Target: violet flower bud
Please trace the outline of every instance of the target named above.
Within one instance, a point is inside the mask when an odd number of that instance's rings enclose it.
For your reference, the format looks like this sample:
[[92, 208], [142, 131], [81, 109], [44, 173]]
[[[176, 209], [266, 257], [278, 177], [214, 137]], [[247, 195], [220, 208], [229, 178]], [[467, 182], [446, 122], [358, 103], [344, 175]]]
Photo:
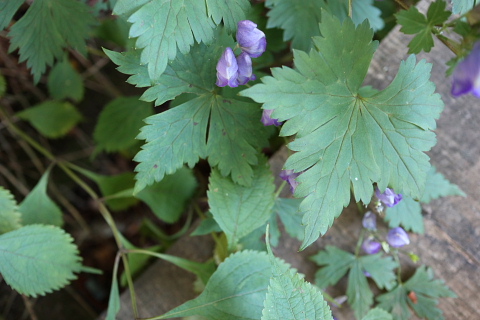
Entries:
[[217, 64], [216, 68], [217, 72], [217, 80], [216, 85], [220, 87], [226, 87], [224, 86], [235, 87], [239, 86], [237, 81], [238, 75], [238, 65], [233, 50], [229, 47], [227, 47], [221, 57]]
[[410, 242], [408, 234], [406, 233], [404, 229], [400, 227], [397, 227], [390, 230], [389, 231], [387, 235], [387, 241], [390, 246], [396, 248], [402, 247], [409, 244]]
[[252, 62], [251, 58], [246, 52], [242, 52], [239, 56], [236, 57], [238, 68], [238, 85], [243, 85], [247, 83], [248, 81], [257, 79], [256, 78], [256, 77], [252, 72]]
[[369, 212], [366, 212], [362, 220], [362, 223], [363, 227], [369, 230], [376, 230], [376, 215], [371, 211], [367, 211]]
[[453, 76], [453, 82], [451, 92], [453, 96], [457, 97], [461, 95], [471, 93], [476, 96], [480, 98], [480, 41], [475, 44], [473, 49], [468, 56], [457, 65], [454, 71]]
[[253, 58], [261, 56], [266, 49], [266, 38], [264, 33], [260, 30], [256, 28], [258, 26], [254, 22], [247, 20], [243, 20], [238, 22], [238, 27], [236, 37], [238, 43], [241, 49]]
[[363, 241], [362, 246], [363, 251], [368, 254], [375, 254], [379, 252], [380, 252], [381, 248], [382, 248], [381, 243], [378, 242], [373, 239], [374, 238], [369, 237]]
[[279, 119], [275, 119], [271, 118], [271, 114], [272, 114], [274, 110], [268, 110], [264, 109], [262, 115], [261, 121], [265, 126], [276, 125], [274, 126], [279, 126], [283, 123], [277, 120]]
[[398, 202], [402, 200], [403, 197], [402, 194], [396, 194], [393, 189], [387, 188], [386, 188], [385, 192], [381, 193], [379, 189], [377, 187], [375, 191], [376, 196], [381, 202], [389, 207], [392, 207], [399, 203]]
[[279, 176], [280, 176], [281, 179], [287, 181], [290, 186], [290, 190], [292, 194], [294, 193], [297, 186], [298, 186], [298, 182], [294, 179], [300, 175], [300, 173], [294, 173], [294, 171], [292, 170], [282, 170]]

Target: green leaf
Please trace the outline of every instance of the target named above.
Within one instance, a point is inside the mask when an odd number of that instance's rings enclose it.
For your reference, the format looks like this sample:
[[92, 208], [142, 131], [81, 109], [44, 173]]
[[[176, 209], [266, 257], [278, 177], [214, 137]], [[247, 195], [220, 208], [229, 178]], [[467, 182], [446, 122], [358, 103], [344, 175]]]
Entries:
[[432, 166], [428, 173], [426, 183], [425, 190], [421, 200], [422, 203], [429, 203], [431, 200], [446, 196], [453, 195], [466, 196], [466, 194], [456, 185], [447, 180], [441, 173], [436, 171], [436, 168]]
[[385, 219], [387, 221], [390, 228], [394, 228], [402, 225], [405, 230], [410, 231], [417, 233], [424, 234], [424, 225], [421, 206], [419, 202], [414, 200], [410, 197], [404, 196], [402, 200], [395, 206], [387, 209]]
[[353, 22], [357, 25], [361, 24], [365, 20], [367, 19], [372, 29], [376, 31], [383, 29], [384, 25], [385, 25], [383, 20], [381, 17], [382, 12], [374, 4], [374, 0], [355, 0], [353, 3], [352, 13], [353, 12], [352, 18]]
[[277, 27], [284, 30], [283, 39], [286, 41], [292, 40], [291, 46], [296, 49], [307, 51], [312, 47], [312, 37], [320, 35], [318, 24], [321, 20], [321, 9], [326, 6], [323, 0], [306, 0], [302, 1], [292, 0], [272, 0], [267, 2], [271, 9], [267, 13], [268, 18], [267, 28], [273, 28]]
[[272, 276], [270, 280], [262, 314], [262, 320], [275, 320], [282, 319], [286, 320], [295, 319], [312, 319], [333, 320], [332, 313], [321, 292], [314, 286], [304, 280], [304, 276], [300, 274], [286, 263], [275, 258], [272, 252], [269, 242], [267, 240], [267, 247], [268, 253], [272, 267]]
[[[414, 275], [405, 283], [397, 286], [393, 291], [381, 295], [376, 299], [380, 302], [379, 307], [392, 313], [394, 320], [406, 320], [410, 318], [410, 314], [409, 307], [414, 310], [418, 317], [430, 320], [439, 319], [444, 319], [443, 315], [441, 310], [437, 308], [438, 302], [438, 298], [443, 297], [451, 297], [455, 298], [456, 296], [445, 284], [443, 280], [435, 279], [432, 269], [425, 266], [421, 266], [416, 271]], [[413, 292], [418, 300], [415, 302], [407, 296]]]
[[66, 285], [72, 280], [76, 278], [73, 272], [78, 272], [81, 268], [81, 259], [78, 255], [78, 249], [74, 244], [71, 236], [58, 227], [41, 225], [29, 225], [13, 231], [0, 235], [0, 272], [7, 283], [15, 290], [22, 294], [35, 297], [58, 289]]
[[58, 100], [70, 98], [76, 101], [79, 101], [83, 99], [84, 91], [83, 81], [81, 77], [78, 72], [74, 69], [66, 57], [62, 61], [57, 63], [52, 69], [49, 75], [48, 80], [48, 89], [51, 97]]
[[409, 53], [419, 53], [422, 51], [429, 52], [434, 45], [432, 33], [436, 32], [435, 27], [438, 25], [442, 25], [449, 17], [451, 13], [450, 11], [446, 10], [446, 2], [439, 0], [431, 3], [426, 16], [419, 12], [416, 7], [412, 6], [407, 10], [403, 10], [396, 14], [397, 20], [400, 25], [402, 25], [401, 31], [407, 34], [416, 34], [409, 44]]
[[11, 38], [10, 52], [19, 49], [20, 57], [20, 62], [27, 60], [27, 67], [31, 69], [35, 82], [39, 81], [40, 77], [45, 71], [47, 66], [52, 66], [55, 59], [60, 59], [63, 54], [63, 49], [69, 46], [82, 52], [86, 52], [85, 39], [89, 36], [90, 27], [94, 22], [93, 17], [87, 5], [79, 1], [71, 0], [39, 0], [34, 1], [23, 17], [11, 27], [9, 35]]
[[47, 187], [50, 170], [47, 170], [33, 189], [26, 197], [20, 205], [19, 208], [22, 218], [22, 222], [24, 225], [39, 224], [46, 224], [58, 226], [63, 226], [63, 221], [62, 212], [58, 206], [51, 200], [47, 193]]
[[452, 0], [453, 7], [452, 9], [453, 13], [462, 15], [463, 14], [473, 9], [473, 8], [476, 4], [476, 0]]
[[299, 209], [300, 204], [303, 199], [281, 198], [277, 198], [275, 202], [274, 211], [277, 213], [285, 228], [285, 229], [290, 236], [296, 238], [301, 241], [303, 238], [304, 232], [304, 228], [302, 224], [302, 215]]
[[371, 309], [362, 319], [363, 320], [393, 320], [392, 315], [389, 314], [389, 313], [382, 309], [378, 308], [373, 308], [375, 309]]
[[349, 270], [352, 264], [355, 260], [355, 255], [332, 246], [327, 246], [325, 251], [324, 249], [310, 258], [320, 266], [324, 266], [315, 273], [315, 284], [321, 288], [325, 288], [330, 285], [335, 285]]
[[270, 218], [274, 202], [274, 194], [275, 188], [272, 175], [269, 167], [266, 162], [266, 159], [262, 157], [258, 166], [254, 168], [254, 175], [251, 187], [245, 187], [234, 183], [230, 178], [221, 176], [218, 170], [214, 169], [211, 174], [210, 179], [209, 189], [207, 193], [209, 200], [210, 210], [214, 218], [228, 237], [229, 247], [233, 249], [238, 240], [247, 235], [262, 225]]
[[391, 256], [383, 257], [381, 253], [372, 255], [368, 255], [360, 257], [359, 260], [363, 269], [370, 274], [370, 276], [375, 282], [377, 286], [381, 289], [391, 290], [396, 284], [396, 273], [394, 272], [398, 265]]
[[179, 219], [184, 210], [188, 200], [192, 197], [197, 187], [197, 182], [191, 169], [181, 168], [173, 174], [166, 176], [163, 180], [145, 188], [137, 194], [135, 196], [145, 202], [152, 210], [158, 218], [168, 223], [174, 223]]
[[34, 106], [19, 113], [16, 115], [21, 119], [29, 121], [31, 125], [47, 138], [52, 138], [52, 139], [61, 137], [65, 135], [74, 127], [78, 124], [83, 117], [75, 107], [75, 106], [68, 102], [56, 101], [48, 101], [35, 106]]
[[374, 301], [374, 296], [368, 285], [367, 279], [363, 272], [362, 266], [359, 261], [355, 261], [350, 270], [348, 277], [348, 282], [347, 289], [346, 293], [348, 297], [348, 302], [353, 310], [357, 319], [359, 319], [367, 313]]
[[137, 38], [136, 47], [142, 49], [141, 63], [147, 65], [150, 78], [154, 80], [159, 79], [165, 70], [169, 60], [175, 60], [177, 53], [177, 48], [183, 55], [188, 54], [195, 38], [197, 43], [203, 42], [208, 43], [214, 39], [213, 29], [223, 21], [229, 33], [233, 32], [236, 27], [236, 22], [245, 18], [245, 14], [250, 7], [249, 0], [174, 0], [137, 1], [123, 0], [118, 0], [113, 13], [120, 15], [128, 15], [128, 22], [132, 23], [129, 36]]
[[350, 192], [352, 187], [356, 201], [370, 202], [373, 191], [372, 183], [376, 182], [381, 190], [388, 186], [418, 199], [423, 192], [427, 172], [430, 166], [428, 156], [424, 153], [436, 143], [435, 135], [431, 130], [437, 126], [435, 122], [444, 106], [438, 94], [434, 94], [435, 86], [429, 79], [431, 66], [423, 60], [416, 65], [414, 55], [401, 63], [397, 76], [385, 90], [363, 97], [360, 87], [363, 82], [377, 44], [371, 41], [373, 34], [366, 22], [357, 27], [347, 18], [342, 25], [339, 20], [324, 13], [320, 26], [323, 37], [313, 37], [315, 48], [309, 54], [299, 51], [294, 51], [295, 70], [286, 67], [272, 69], [272, 77], [263, 77], [262, 82], [240, 93], [262, 103], [264, 109], [274, 109], [273, 117], [285, 122], [280, 133], [284, 136], [297, 135], [288, 146], [294, 153], [286, 160], [285, 169], [303, 172], [297, 179], [300, 183], [295, 192], [295, 197], [305, 197], [299, 209], [304, 214], [305, 235], [301, 249], [305, 248], [328, 230], [333, 221], [350, 202]]
[[10, 24], [11, 21], [14, 15], [21, 5], [23, 4], [24, 0], [0, 0], [0, 31], [1, 31]]
[[4, 76], [0, 74], [0, 98], [1, 98], [5, 95], [6, 91], [6, 81]]
[[98, 151], [103, 150], [110, 152], [125, 150], [136, 145], [139, 141], [135, 139], [144, 123], [143, 120], [153, 114], [152, 104], [137, 100], [140, 97], [119, 97], [107, 104], [100, 114], [93, 136], [96, 143]]
[[217, 269], [208, 282], [203, 292], [197, 297], [170, 311], [158, 319], [166, 319], [174, 317], [185, 317], [191, 315], [200, 315], [212, 320], [229, 320], [248, 319], [255, 320], [260, 319], [269, 279], [271, 275], [271, 268], [269, 259], [266, 253], [253, 251], [242, 251], [229, 256]]
[[[189, 55], [179, 55], [167, 68], [164, 74], [143, 94], [142, 99], [148, 101], [155, 101], [156, 106], [187, 92], [190, 99], [176, 107], [150, 117], [145, 120], [146, 124], [137, 138], [146, 140], [143, 150], [138, 153], [134, 160], [140, 162], [136, 169], [137, 173], [135, 191], [138, 192], [153, 182], [162, 180], [165, 174], [171, 174], [186, 163], [191, 168], [202, 158], [207, 158], [212, 167], [217, 166], [223, 176], [230, 175], [235, 182], [248, 187], [253, 179], [253, 166], [258, 163], [259, 149], [268, 144], [267, 135], [268, 129], [260, 122], [261, 110], [258, 104], [237, 96], [238, 89], [225, 88], [221, 90], [215, 86], [216, 76], [215, 66], [226, 46], [233, 46], [232, 38], [220, 31], [216, 43], [209, 46], [202, 44], [194, 46]], [[129, 78], [129, 82], [138, 86], [149, 86], [146, 75], [146, 66], [140, 64], [137, 52], [121, 54], [106, 51], [112, 60], [120, 65], [119, 70], [135, 75]]]
[[17, 229], [21, 227], [21, 215], [18, 209], [17, 204], [13, 196], [9, 190], [5, 189], [0, 185], [0, 235], [7, 232]]
[[116, 320], [116, 316], [120, 310], [121, 306], [121, 303], [119, 290], [117, 277], [118, 269], [118, 259], [115, 264], [113, 272], [112, 281], [109, 297], [108, 306], [106, 317], [106, 320]]

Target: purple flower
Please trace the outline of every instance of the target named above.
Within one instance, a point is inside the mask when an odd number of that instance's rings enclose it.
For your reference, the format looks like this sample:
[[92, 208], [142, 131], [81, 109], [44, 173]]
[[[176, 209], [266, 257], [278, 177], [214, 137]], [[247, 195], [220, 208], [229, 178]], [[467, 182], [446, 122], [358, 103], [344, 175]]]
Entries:
[[294, 171], [292, 170], [282, 170], [279, 176], [280, 176], [281, 179], [286, 181], [289, 183], [291, 192], [292, 194], [294, 193], [297, 186], [298, 186], [298, 182], [294, 179], [300, 175], [300, 173], [294, 173]]
[[236, 57], [238, 68], [238, 83], [239, 85], [243, 85], [247, 83], [248, 81], [257, 79], [256, 78], [256, 77], [252, 72], [252, 62], [251, 58], [247, 53], [243, 52], [238, 56]]
[[404, 229], [400, 227], [397, 227], [390, 230], [389, 231], [387, 235], [387, 241], [389, 245], [395, 248], [403, 247], [404, 246], [409, 244], [410, 242], [408, 234], [406, 233]]
[[271, 116], [274, 110], [268, 110], [264, 109], [262, 115], [261, 121], [265, 126], [276, 125], [274, 126], [279, 126], [283, 123], [277, 120], [279, 119], [275, 119], [271, 118]]
[[369, 212], [366, 212], [362, 220], [362, 224], [364, 228], [371, 230], [376, 230], [376, 215], [371, 211], [367, 211]]
[[377, 198], [383, 203], [389, 207], [392, 207], [399, 203], [398, 202], [402, 200], [402, 194], [396, 194], [393, 189], [387, 188], [386, 188], [385, 192], [381, 193], [380, 194], [380, 190], [376, 187], [375, 193]]
[[370, 238], [365, 239], [363, 243], [362, 244], [362, 248], [366, 254], [375, 254], [379, 252], [380, 252], [381, 248], [382, 248], [381, 243], [378, 242], [373, 239], [374, 238], [368, 237]]
[[216, 85], [220, 87], [224, 87], [228, 85], [230, 87], [238, 87], [238, 80], [237, 82], [238, 75], [238, 65], [233, 50], [229, 47], [225, 49], [225, 50], [216, 66], [217, 74], [217, 80]]
[[261, 56], [266, 49], [266, 38], [264, 33], [260, 30], [256, 28], [258, 26], [254, 22], [247, 20], [243, 20], [238, 22], [238, 27], [236, 37], [239, 45], [241, 49], [253, 58]]
[[462, 61], [457, 65], [454, 71], [453, 76], [453, 81], [451, 93], [453, 96], [457, 97], [461, 95], [471, 93], [480, 98], [480, 41], [475, 44], [473, 49], [469, 55]]

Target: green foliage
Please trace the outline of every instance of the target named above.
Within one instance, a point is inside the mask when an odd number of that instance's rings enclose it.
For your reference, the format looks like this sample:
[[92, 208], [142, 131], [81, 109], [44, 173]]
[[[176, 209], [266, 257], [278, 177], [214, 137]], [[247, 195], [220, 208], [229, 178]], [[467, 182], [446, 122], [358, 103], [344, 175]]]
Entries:
[[374, 0], [354, 0], [353, 3], [353, 11], [352, 18], [353, 22], [357, 25], [361, 24], [366, 19], [367, 19], [372, 29], [376, 31], [380, 30], [386, 25], [381, 17], [381, 10], [377, 8], [374, 4]]
[[160, 319], [166, 319], [174, 317], [185, 317], [191, 315], [200, 315], [212, 320], [229, 320], [248, 319], [255, 320], [260, 319], [269, 279], [271, 276], [271, 267], [269, 259], [266, 253], [253, 251], [241, 251], [230, 256], [222, 263], [211, 277], [202, 293], [196, 298], [187, 302], [163, 315]]
[[12, 231], [21, 227], [21, 215], [18, 210], [16, 202], [9, 190], [5, 189], [0, 185], [0, 235], [7, 232]]
[[295, 71], [287, 67], [271, 69], [273, 77], [262, 77], [262, 82], [240, 93], [264, 104], [263, 109], [274, 109], [272, 117], [285, 122], [280, 133], [284, 136], [296, 135], [296, 139], [287, 146], [295, 153], [286, 161], [285, 168], [297, 172], [303, 172], [297, 179], [300, 183], [295, 192], [295, 197], [305, 197], [299, 209], [304, 213], [303, 222], [306, 227], [302, 250], [327, 231], [343, 208], [350, 203], [350, 188], [353, 188], [356, 201], [369, 202], [373, 191], [372, 183], [376, 182], [381, 190], [388, 186], [418, 199], [422, 194], [429, 165], [428, 156], [424, 153], [435, 144], [435, 134], [431, 131], [436, 125], [435, 120], [443, 109], [443, 103], [438, 94], [434, 94], [435, 85], [429, 80], [431, 66], [424, 61], [416, 64], [414, 56], [410, 56], [407, 61], [402, 62], [397, 76], [386, 89], [375, 94], [370, 93], [365, 96], [360, 88], [377, 44], [371, 41], [373, 33], [366, 22], [356, 28], [349, 18], [342, 25], [337, 19], [324, 13], [320, 27], [323, 37], [313, 37], [315, 48], [309, 54], [294, 50]]
[[154, 85], [143, 94], [142, 99], [148, 101], [154, 101], [157, 106], [183, 93], [190, 93], [189, 100], [169, 110], [147, 118], [138, 138], [146, 140], [143, 150], [138, 153], [134, 160], [140, 162], [136, 169], [137, 173], [135, 191], [138, 192], [153, 182], [162, 180], [165, 174], [171, 174], [186, 163], [191, 167], [201, 158], [207, 158], [212, 167], [217, 166], [223, 176], [231, 175], [233, 181], [245, 186], [251, 185], [253, 177], [253, 166], [258, 163], [259, 148], [267, 144], [267, 129], [261, 124], [261, 110], [258, 105], [235, 95], [238, 89], [225, 88], [221, 90], [215, 86], [216, 76], [215, 66], [226, 46], [233, 46], [233, 40], [222, 31], [214, 44], [207, 46], [203, 44], [195, 45], [188, 55], [177, 55], [176, 60], [170, 63], [159, 79], [152, 83], [149, 79], [146, 66], [141, 64], [138, 52], [131, 52], [121, 54], [106, 50], [107, 55], [119, 66], [119, 71], [133, 75], [127, 81], [141, 87]]
[[292, 237], [296, 238], [301, 241], [303, 237], [304, 233], [304, 228], [302, 224], [302, 215], [299, 209], [300, 204], [303, 199], [281, 198], [277, 198], [275, 202], [274, 210], [278, 215], [284, 226], [287, 233]]
[[458, 14], [463, 14], [471, 10], [476, 4], [477, 3], [476, 0], [452, 0], [453, 7], [452, 9], [453, 13]]
[[109, 296], [108, 307], [106, 316], [106, 320], [116, 320], [116, 316], [118, 313], [120, 309], [121, 305], [120, 296], [117, 277], [118, 267], [118, 263], [115, 263], [114, 269], [113, 271], [112, 282]]
[[47, 187], [50, 170], [47, 170], [36, 185], [19, 206], [19, 210], [21, 213], [23, 225], [38, 224], [46, 224], [58, 226], [63, 226], [63, 221], [62, 212], [58, 206], [50, 199], [47, 193]]
[[276, 320], [280, 319], [284, 320], [303, 319], [312, 319], [333, 320], [332, 314], [328, 305], [324, 299], [322, 293], [314, 286], [304, 280], [302, 275], [285, 263], [275, 258], [272, 252], [269, 242], [267, 240], [267, 246], [268, 254], [272, 267], [272, 274], [264, 303], [264, 308], [262, 312], [262, 320]]
[[367, 278], [364, 272], [368, 272], [376, 284], [381, 289], [392, 289], [395, 285], [395, 275], [394, 270], [399, 265], [390, 257], [383, 257], [379, 254], [356, 257], [352, 254], [332, 246], [327, 246], [326, 250], [321, 251], [310, 258], [322, 267], [318, 270], [315, 276], [315, 284], [321, 288], [336, 284], [342, 277], [348, 273], [347, 295], [349, 303], [354, 311], [357, 318], [359, 319], [367, 313], [373, 303], [373, 293], [368, 285]]
[[[446, 286], [442, 280], [434, 279], [434, 275], [432, 269], [425, 266], [420, 266], [415, 273], [407, 282], [400, 284], [393, 290], [377, 297], [379, 303], [379, 307], [388, 311], [392, 314], [394, 320], [406, 320], [410, 318], [411, 314], [409, 308], [413, 309], [417, 316], [430, 320], [437, 319], [444, 319], [442, 311], [435, 306], [438, 304], [438, 298], [445, 297], [456, 297], [456, 295]], [[417, 301], [413, 301], [408, 296], [412, 291], [416, 295]]]
[[10, 52], [19, 49], [20, 57], [20, 62], [27, 60], [27, 67], [31, 69], [35, 82], [39, 81], [40, 77], [45, 71], [47, 66], [52, 66], [55, 59], [60, 59], [63, 54], [63, 49], [69, 46], [82, 52], [86, 52], [85, 40], [88, 36], [90, 28], [94, 21], [87, 5], [79, 1], [71, 0], [36, 0], [32, 4], [24, 16], [15, 23], [11, 28], [9, 35], [11, 38]]
[[274, 195], [275, 187], [273, 183], [273, 177], [265, 158], [261, 158], [259, 165], [254, 168], [254, 174], [251, 187], [246, 187], [236, 184], [228, 177], [223, 177], [218, 170], [214, 169], [211, 174], [208, 194], [210, 210], [214, 218], [225, 233], [228, 239], [229, 248], [233, 249], [239, 240], [264, 224], [270, 218], [274, 202]]
[[53, 100], [55, 101], [47, 101], [18, 113], [17, 116], [22, 119], [29, 121], [31, 125], [47, 138], [52, 138], [52, 139], [61, 137], [65, 135], [74, 127], [75, 127], [82, 118], [82, 116], [72, 103]]
[[58, 100], [70, 98], [78, 102], [83, 99], [84, 91], [83, 81], [81, 77], [78, 73], [72, 66], [66, 57], [61, 61], [59, 62], [52, 68], [48, 78], [48, 89], [52, 98]]
[[132, 23], [129, 36], [137, 38], [135, 47], [142, 49], [141, 64], [147, 65], [150, 78], [154, 80], [159, 79], [166, 69], [169, 60], [175, 60], [177, 56], [177, 48], [184, 55], [188, 54], [195, 38], [197, 43], [203, 42], [208, 43], [214, 40], [214, 28], [223, 21], [227, 31], [231, 33], [235, 31], [237, 22], [244, 19], [250, 5], [248, 0], [167, 0], [143, 1], [118, 0], [114, 10], [115, 14], [128, 16], [128, 22]]
[[13, 231], [0, 235], [0, 272], [7, 283], [14, 289], [22, 294], [35, 297], [58, 289], [66, 285], [75, 278], [74, 272], [79, 272], [81, 268], [80, 259], [77, 248], [72, 242], [73, 238], [58, 227], [42, 225], [29, 225]]
[[1, 99], [4, 95], [6, 91], [6, 81], [3, 75], [1, 73], [0, 75], [0, 97]]
[[429, 203], [431, 200], [451, 195], [466, 196], [466, 194], [456, 185], [447, 180], [441, 173], [436, 171], [436, 168], [432, 166], [428, 174], [426, 182], [425, 191], [421, 199], [421, 203]]
[[411, 6], [408, 10], [403, 10], [396, 14], [397, 20], [402, 27], [400, 30], [406, 34], [415, 34], [415, 36], [408, 45], [409, 49], [409, 53], [419, 53], [422, 51], [429, 52], [434, 45], [432, 33], [436, 32], [435, 27], [439, 25], [441, 26], [449, 17], [452, 13], [446, 9], [446, 3], [442, 0], [438, 0], [432, 3], [429, 8], [426, 16], [419, 12], [415, 6]]
[[420, 203], [411, 198], [412, 197], [405, 196], [398, 204], [391, 208], [387, 208], [386, 213], [385, 220], [387, 221], [390, 228], [401, 226], [406, 230], [422, 234], [424, 233], [424, 225], [422, 213], [422, 209]]
[[104, 150], [108, 152], [112, 152], [125, 150], [136, 145], [138, 142], [135, 138], [144, 124], [143, 120], [153, 114], [152, 104], [137, 100], [140, 97], [119, 97], [107, 104], [100, 114], [93, 136], [96, 143], [98, 151]]
[[167, 175], [163, 180], [147, 187], [135, 195], [149, 206], [158, 218], [169, 223], [174, 223], [179, 219], [185, 208], [187, 202], [193, 195], [197, 187], [197, 182], [191, 169], [182, 168], [171, 175]]
[[1, 31], [6, 27], [8, 26], [14, 15], [21, 5], [23, 4], [24, 0], [0, 0], [0, 31]]
[[373, 308], [375, 309], [371, 309], [362, 319], [363, 320], [393, 320], [392, 315], [382, 309], [378, 308]]

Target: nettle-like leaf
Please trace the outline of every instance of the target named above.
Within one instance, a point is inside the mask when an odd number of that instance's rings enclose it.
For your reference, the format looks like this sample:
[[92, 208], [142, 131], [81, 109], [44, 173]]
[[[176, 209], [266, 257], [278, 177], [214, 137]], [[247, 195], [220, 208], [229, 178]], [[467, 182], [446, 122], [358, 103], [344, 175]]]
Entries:
[[423, 192], [426, 176], [430, 166], [428, 157], [425, 153], [436, 143], [435, 135], [431, 130], [436, 127], [435, 120], [443, 109], [443, 103], [439, 95], [434, 93], [435, 85], [429, 81], [431, 66], [424, 61], [416, 64], [414, 55], [401, 63], [397, 76], [387, 88], [382, 91], [360, 89], [377, 45], [372, 39], [373, 33], [366, 21], [356, 28], [349, 18], [342, 23], [336, 18], [324, 13], [320, 27], [323, 37], [313, 37], [314, 49], [309, 52], [294, 51], [295, 70], [285, 67], [272, 69], [272, 77], [262, 77], [263, 84], [258, 84], [239, 93], [262, 103], [264, 109], [274, 110], [272, 117], [285, 122], [279, 134], [285, 136], [296, 135], [296, 139], [287, 145], [295, 153], [289, 157], [285, 165], [286, 169], [302, 173], [297, 179], [300, 183], [295, 192], [295, 197], [305, 197], [299, 209], [304, 213], [305, 235], [301, 249], [305, 248], [328, 230], [333, 221], [350, 202], [350, 190], [352, 187], [356, 201], [370, 202], [373, 191], [372, 183], [376, 182], [381, 191], [388, 186], [415, 198], [420, 198]]
[[66, 285], [72, 280], [76, 278], [73, 272], [79, 272], [81, 268], [81, 259], [78, 255], [78, 250], [71, 236], [58, 227], [42, 225], [29, 225], [13, 231], [0, 235], [0, 272], [7, 283], [19, 293], [34, 297], [48, 293], [58, 289]]
[[35, 82], [39, 81], [40, 77], [45, 71], [47, 66], [52, 66], [55, 59], [60, 59], [63, 54], [63, 49], [69, 46], [77, 50], [84, 52], [86, 48], [85, 44], [85, 40], [88, 36], [90, 30], [90, 26], [94, 24], [94, 20], [89, 8], [85, 3], [74, 0], [36, 0], [32, 4], [23, 17], [12, 26], [9, 35], [11, 38], [10, 52], [19, 49], [20, 57], [20, 62], [27, 60], [27, 67], [31, 69]]
[[19, 118], [29, 121], [31, 125], [47, 138], [59, 138], [65, 135], [82, 120], [82, 116], [75, 106], [68, 102], [52, 100], [54, 101], [47, 101], [35, 106], [29, 108], [17, 114]]
[[203, 42], [208, 43], [214, 39], [214, 28], [223, 21], [228, 33], [233, 33], [236, 29], [236, 22], [245, 19], [245, 15], [250, 7], [249, 0], [162, 0], [144, 1], [118, 0], [113, 13], [128, 17], [128, 22], [132, 23], [129, 36], [137, 38], [136, 47], [142, 49], [141, 58], [141, 64], [148, 65], [148, 73], [151, 79], [158, 80], [166, 69], [168, 61], [176, 58], [178, 49], [185, 56], [190, 50], [195, 38], [197, 43]]
[[98, 151], [103, 150], [110, 152], [125, 150], [139, 143], [135, 138], [144, 124], [143, 120], [153, 114], [153, 109], [151, 103], [147, 103], [143, 101], [139, 101], [139, 97], [119, 97], [107, 104], [100, 114], [93, 136], [96, 143]]
[[385, 218], [390, 228], [401, 226], [406, 230], [422, 234], [424, 233], [424, 225], [422, 213], [422, 209], [420, 203], [411, 198], [412, 197], [405, 196], [398, 204], [391, 208], [387, 208]]
[[[212, 167], [217, 166], [223, 176], [230, 175], [235, 182], [245, 186], [251, 185], [253, 177], [252, 166], [257, 165], [260, 147], [268, 144], [266, 127], [260, 122], [261, 112], [259, 105], [236, 95], [238, 89], [225, 88], [221, 90], [215, 86], [217, 61], [227, 46], [233, 47], [233, 40], [223, 32], [217, 35], [217, 41], [209, 46], [203, 44], [195, 45], [187, 55], [177, 55], [176, 60], [170, 63], [160, 78], [152, 83], [149, 79], [146, 66], [141, 64], [138, 51], [122, 54], [106, 50], [109, 57], [118, 65], [121, 72], [134, 75], [127, 80], [131, 83], [141, 87], [152, 86], [140, 98], [147, 101], [154, 101], [157, 106], [184, 93], [188, 93], [188, 100], [173, 108], [145, 119], [146, 124], [137, 138], [147, 140], [145, 144], [134, 160], [140, 162], [136, 169], [137, 173], [135, 191], [138, 192], [153, 182], [162, 180], [165, 174], [171, 174], [186, 163], [191, 167], [197, 163], [200, 158], [207, 158]], [[184, 94], [178, 98], [185, 98]]]
[[421, 199], [421, 203], [428, 203], [432, 200], [442, 197], [456, 195], [465, 197], [466, 195], [457, 185], [452, 183], [445, 178], [441, 173], [436, 171], [436, 169], [433, 165], [428, 173], [424, 194]]
[[379, 308], [373, 308], [375, 309], [371, 309], [362, 319], [363, 320], [393, 320], [393, 316], [384, 310]]
[[415, 6], [411, 6], [408, 10], [403, 10], [396, 14], [397, 20], [402, 27], [400, 30], [406, 34], [415, 34], [415, 36], [408, 45], [409, 49], [409, 53], [419, 53], [422, 51], [429, 52], [434, 45], [432, 33], [437, 25], [441, 25], [448, 19], [452, 12], [446, 10], [446, 2], [440, 0], [431, 3], [426, 16], [419, 12]]
[[479, 3], [475, 1], [477, 0], [452, 0], [453, 7], [452, 9], [453, 13], [458, 14], [462, 14], [466, 13], [474, 8], [475, 5]]
[[22, 222], [24, 225], [35, 224], [46, 224], [58, 226], [63, 226], [63, 221], [62, 212], [58, 206], [51, 200], [47, 193], [47, 187], [50, 170], [47, 170], [43, 175], [37, 184], [26, 197], [20, 205], [19, 210], [22, 216]]
[[331, 311], [320, 290], [304, 280], [304, 276], [300, 274], [286, 263], [275, 258], [273, 254], [268, 239], [267, 246], [268, 254], [272, 267], [272, 274], [264, 304], [264, 308], [262, 312], [262, 320], [295, 319], [311, 319], [334, 320]]
[[23, 4], [24, 0], [3, 0], [1, 1], [0, 2], [0, 30], [1, 32], [4, 28], [8, 26], [13, 17], [16, 12], [20, 7]]
[[48, 89], [51, 97], [58, 100], [70, 98], [76, 101], [79, 101], [83, 99], [84, 91], [83, 81], [79, 73], [74, 69], [66, 57], [62, 61], [57, 63], [51, 70], [48, 77]]
[[21, 227], [21, 215], [18, 209], [17, 204], [15, 200], [9, 190], [5, 189], [0, 185], [0, 235], [7, 232], [12, 231]]
[[197, 182], [191, 169], [186, 168], [182, 168], [171, 175], [167, 175], [163, 180], [147, 187], [135, 195], [138, 198], [145, 202], [152, 210], [159, 219], [169, 223], [174, 223], [179, 219], [184, 210], [188, 200], [192, 197], [197, 187]]
[[311, 257], [312, 260], [322, 267], [315, 273], [315, 282], [318, 287], [324, 288], [330, 285], [335, 285], [343, 276], [348, 274], [347, 295], [348, 301], [355, 313], [358, 320], [367, 313], [374, 301], [374, 296], [368, 284], [366, 273], [369, 274], [379, 288], [389, 290], [394, 287], [396, 283], [394, 270], [398, 267], [397, 263], [390, 257], [382, 257], [381, 253], [378, 254], [356, 257], [352, 254], [332, 246], [327, 246], [326, 249]]
[[[405, 320], [410, 319], [411, 315], [410, 307], [416, 313], [418, 317], [433, 320], [444, 319], [443, 315], [441, 310], [437, 308], [438, 298], [445, 297], [456, 297], [455, 293], [448, 288], [442, 280], [438, 279], [434, 279], [434, 275], [432, 269], [426, 266], [422, 266], [417, 269], [415, 273], [407, 282], [400, 284], [393, 290], [377, 297], [379, 303], [378, 307], [389, 311], [392, 315], [394, 320]], [[412, 300], [411, 295], [416, 296], [416, 300]]]
[[241, 251], [230, 256], [222, 263], [211, 277], [202, 293], [197, 297], [170, 311], [157, 319], [166, 319], [176, 317], [184, 317], [194, 315], [200, 315], [212, 320], [229, 320], [248, 319], [255, 320], [260, 319], [262, 314], [263, 304], [267, 290], [268, 283], [271, 276], [271, 267], [269, 259], [265, 252], [247, 251]]
[[265, 158], [262, 157], [259, 165], [254, 168], [254, 175], [251, 187], [242, 186], [235, 183], [228, 177], [223, 177], [216, 168], [211, 172], [209, 188], [207, 193], [209, 200], [210, 210], [214, 218], [225, 233], [228, 239], [229, 247], [233, 249], [238, 240], [247, 235], [265, 223], [270, 218], [274, 202], [274, 195], [275, 187], [273, 181], [273, 177]]

